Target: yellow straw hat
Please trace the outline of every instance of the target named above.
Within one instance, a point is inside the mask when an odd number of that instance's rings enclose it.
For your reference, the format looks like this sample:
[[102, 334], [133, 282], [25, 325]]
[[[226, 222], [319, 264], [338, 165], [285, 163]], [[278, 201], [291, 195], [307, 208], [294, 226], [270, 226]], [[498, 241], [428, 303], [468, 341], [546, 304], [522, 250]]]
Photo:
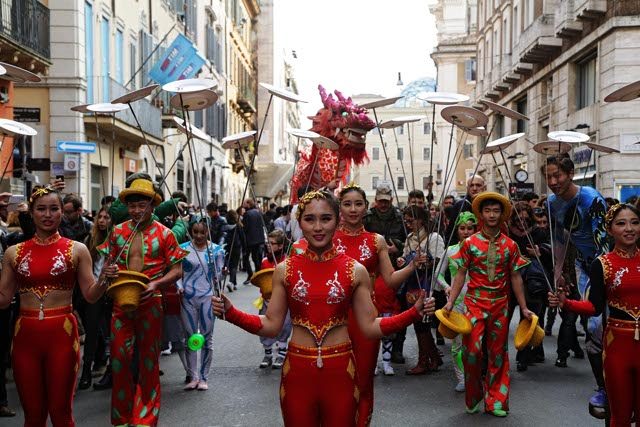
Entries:
[[483, 201], [491, 199], [491, 200], [495, 200], [502, 205], [502, 213], [500, 219], [501, 224], [506, 221], [510, 218], [512, 208], [509, 200], [504, 196], [496, 192], [487, 192], [489, 191], [478, 194], [473, 200], [472, 205], [472, 210], [477, 219], [481, 220], [480, 210], [480, 206]]
[[252, 284], [260, 289], [261, 294], [263, 298], [267, 300], [271, 298], [272, 290], [272, 277], [275, 270], [274, 268], [268, 268], [259, 271], [253, 274], [250, 280]]
[[538, 325], [537, 324], [532, 337], [530, 343], [531, 346], [535, 348], [541, 345], [543, 341], [545, 336], [545, 332], [543, 328]]
[[[532, 344], [531, 343], [532, 338], [535, 332], [538, 325], [538, 316], [533, 314], [531, 320], [525, 319], [521, 320], [516, 330], [514, 339], [514, 343], [517, 350], [521, 350]], [[544, 337], [544, 329], [542, 333]]]
[[458, 333], [448, 328], [445, 324], [441, 322], [438, 327], [438, 330], [440, 334], [444, 337], [448, 339], [454, 339], [458, 334]]
[[148, 277], [142, 273], [126, 270], [121, 270], [118, 274], [118, 278], [111, 284], [107, 290], [107, 295], [113, 299], [116, 305], [118, 305], [123, 311], [127, 312], [135, 310], [138, 307], [141, 293], [146, 288], [149, 281]]
[[472, 328], [471, 322], [469, 320], [466, 316], [460, 313], [451, 311], [452, 312], [447, 313], [440, 309], [435, 311], [436, 316], [444, 326], [457, 334], [467, 335], [471, 332]]
[[146, 179], [139, 178], [134, 180], [131, 184], [130, 187], [126, 188], [119, 193], [119, 197], [120, 201], [125, 202], [125, 198], [130, 195], [141, 195], [150, 198], [153, 202], [153, 206], [157, 206], [162, 202], [162, 198], [159, 193], [155, 190], [152, 182]]

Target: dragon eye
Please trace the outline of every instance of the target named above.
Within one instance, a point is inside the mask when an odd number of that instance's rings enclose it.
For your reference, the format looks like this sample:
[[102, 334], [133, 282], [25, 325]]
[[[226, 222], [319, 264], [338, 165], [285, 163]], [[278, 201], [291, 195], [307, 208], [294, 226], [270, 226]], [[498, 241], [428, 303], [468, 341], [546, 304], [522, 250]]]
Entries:
[[348, 115], [348, 114], [346, 111], [341, 113], [342, 117], [347, 117]]

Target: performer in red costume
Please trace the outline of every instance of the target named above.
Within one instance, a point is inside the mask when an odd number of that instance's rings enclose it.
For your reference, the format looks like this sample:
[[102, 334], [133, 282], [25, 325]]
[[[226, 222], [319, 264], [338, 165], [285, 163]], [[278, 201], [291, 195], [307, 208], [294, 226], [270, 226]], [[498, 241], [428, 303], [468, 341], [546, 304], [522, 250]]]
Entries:
[[433, 300], [424, 301], [424, 293], [413, 307], [398, 315], [382, 319], [376, 317], [376, 311], [371, 300], [371, 281], [365, 267], [346, 255], [337, 252], [332, 240], [338, 224], [339, 204], [330, 193], [314, 191], [306, 194], [299, 203], [298, 220], [309, 247], [304, 253], [292, 256], [276, 267], [273, 278], [273, 290], [270, 307], [264, 316], [251, 315], [236, 309], [225, 296], [213, 298], [214, 313], [219, 316], [225, 315], [227, 320], [252, 333], [272, 337], [280, 331], [287, 311], [289, 309], [294, 327], [287, 357], [283, 366], [280, 393], [282, 412], [285, 426], [352, 426], [356, 425], [357, 405], [360, 393], [356, 383], [356, 370], [347, 328], [349, 308], [353, 306], [354, 315], [363, 333], [369, 338], [379, 338], [390, 334], [435, 311]]
[[608, 317], [604, 337], [604, 347], [603, 358], [605, 385], [609, 404], [611, 427], [630, 426], [633, 413], [637, 418], [640, 412], [640, 324], [640, 255], [636, 241], [640, 238], [640, 212], [633, 206], [626, 204], [616, 204], [610, 208], [605, 218], [605, 228], [616, 242], [613, 251], [599, 257], [592, 263], [590, 276], [591, 284], [588, 300], [579, 301], [566, 298], [565, 294], [568, 290], [559, 288], [557, 295], [549, 292], [550, 306], [563, 308], [587, 316], [599, 316], [608, 305]]
[[[372, 292], [377, 275], [383, 279], [383, 285], [395, 290], [413, 273], [416, 264], [427, 262], [426, 255], [422, 255], [401, 270], [395, 272], [388, 253], [388, 247], [383, 237], [379, 234], [365, 231], [363, 223], [363, 218], [368, 208], [368, 202], [364, 190], [358, 186], [351, 184], [343, 188], [339, 194], [341, 222], [333, 238], [333, 242], [337, 251], [345, 254], [359, 262], [366, 268], [370, 278]], [[378, 355], [380, 340], [367, 338], [357, 324], [353, 310], [349, 310], [349, 317], [348, 330], [356, 362], [357, 372], [357, 382], [360, 392], [360, 400], [358, 406], [358, 426], [365, 426], [370, 424], [373, 408], [373, 379]], [[385, 367], [385, 373], [394, 374], [387, 369], [392, 367], [388, 363]]]
[[[59, 193], [50, 187], [40, 187], [33, 192], [30, 199], [30, 210], [36, 231], [32, 239], [9, 248], [4, 256], [0, 286], [0, 308], [6, 308], [16, 292], [20, 293], [20, 315], [15, 326], [12, 355], [14, 377], [25, 416], [25, 427], [45, 427], [48, 415], [54, 427], [74, 426], [72, 404], [79, 365], [79, 342], [76, 319], [72, 312], [72, 291], [77, 282], [85, 299], [90, 303], [96, 302], [104, 292], [104, 287], [99, 286], [92, 273], [91, 255], [85, 245], [59, 236], [58, 231], [62, 216], [62, 199]], [[104, 268], [100, 275], [104, 277], [108, 269]]]

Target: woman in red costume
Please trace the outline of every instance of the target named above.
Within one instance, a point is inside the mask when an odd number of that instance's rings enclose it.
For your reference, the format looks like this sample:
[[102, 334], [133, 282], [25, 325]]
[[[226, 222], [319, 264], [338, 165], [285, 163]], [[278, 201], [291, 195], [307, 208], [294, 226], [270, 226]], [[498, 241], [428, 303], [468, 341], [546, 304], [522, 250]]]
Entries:
[[615, 241], [614, 249], [609, 253], [600, 256], [592, 263], [590, 277], [591, 282], [588, 300], [578, 301], [565, 298], [565, 290], [559, 289], [558, 294], [549, 293], [550, 306], [563, 308], [587, 316], [598, 316], [608, 307], [608, 317], [605, 332], [603, 359], [605, 384], [609, 405], [611, 427], [630, 426], [633, 412], [637, 418], [640, 412], [640, 334], [640, 255], [636, 241], [640, 238], [640, 212], [633, 206], [626, 204], [618, 204], [611, 207], [605, 218], [606, 229]]
[[[45, 427], [48, 415], [54, 427], [75, 425], [72, 413], [72, 404], [79, 364], [79, 343], [76, 319], [72, 313], [72, 296], [73, 288], [77, 282], [85, 299], [90, 303], [95, 303], [106, 290], [94, 279], [90, 253], [84, 244], [61, 237], [58, 233], [62, 215], [62, 200], [60, 194], [50, 187], [40, 187], [33, 192], [30, 199], [30, 210], [36, 230], [35, 235], [32, 239], [8, 248], [3, 260], [2, 275], [0, 281], [0, 308], [7, 307], [15, 292], [20, 292], [20, 315], [15, 326], [12, 355], [14, 377], [25, 416], [25, 427]], [[110, 270], [104, 269], [103, 276]]]
[[353, 307], [354, 316], [365, 336], [378, 339], [404, 327], [434, 311], [434, 300], [425, 301], [423, 294], [413, 307], [398, 315], [382, 319], [376, 317], [376, 311], [371, 299], [371, 281], [366, 268], [348, 256], [337, 251], [332, 240], [338, 225], [339, 204], [330, 193], [314, 191], [306, 194], [300, 201], [297, 215], [303, 233], [309, 245], [304, 253], [292, 256], [276, 267], [273, 278], [272, 298], [266, 316], [251, 315], [236, 309], [226, 297], [221, 298], [213, 297], [215, 313], [249, 332], [265, 336], [274, 336], [281, 330], [287, 310], [290, 311], [293, 327], [293, 333], [282, 372], [280, 395], [284, 424], [288, 426], [320, 426], [327, 427], [356, 425], [357, 407], [360, 393], [356, 381], [356, 370], [347, 328], [349, 308]]
[[[363, 218], [368, 208], [368, 202], [364, 190], [356, 185], [348, 185], [342, 189], [339, 196], [340, 206], [341, 222], [333, 238], [334, 245], [338, 252], [344, 253], [357, 261], [366, 268], [370, 278], [372, 291], [378, 283], [375, 277], [381, 277], [381, 285], [391, 289], [395, 300], [395, 291], [415, 270], [415, 265], [419, 263], [426, 263], [426, 255], [417, 258], [401, 270], [395, 271], [390, 259], [386, 242], [381, 235], [365, 231], [363, 223]], [[352, 345], [357, 367], [357, 382], [360, 392], [360, 398], [358, 406], [358, 426], [365, 426], [370, 424], [373, 408], [373, 379], [378, 356], [380, 340], [367, 338], [357, 324], [353, 310], [349, 311], [348, 331]], [[394, 371], [389, 371], [385, 365], [385, 372], [392, 375]]]

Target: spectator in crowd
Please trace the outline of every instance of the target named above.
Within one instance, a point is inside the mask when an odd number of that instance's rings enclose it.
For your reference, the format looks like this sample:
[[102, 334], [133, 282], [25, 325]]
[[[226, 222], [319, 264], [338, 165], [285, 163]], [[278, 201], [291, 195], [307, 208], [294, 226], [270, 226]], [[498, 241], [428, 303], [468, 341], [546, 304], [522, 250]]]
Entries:
[[476, 175], [467, 181], [467, 191], [465, 196], [454, 204], [453, 209], [453, 218], [450, 218], [449, 225], [446, 230], [445, 237], [451, 241], [450, 244], [458, 243], [457, 238], [457, 233], [454, 233], [454, 226], [457, 216], [462, 212], [471, 212], [472, 210], [471, 206], [474, 199], [477, 195], [486, 190], [486, 184], [484, 178], [479, 175]]
[[211, 235], [210, 240], [216, 244], [220, 244], [222, 240], [223, 234], [223, 229], [226, 224], [226, 221], [224, 217], [220, 215], [219, 210], [217, 203], [211, 201], [206, 207], [207, 213], [211, 219], [210, 224], [210, 228], [209, 230]]
[[455, 202], [455, 197], [452, 195], [448, 195], [444, 197], [443, 202], [443, 210], [451, 206], [454, 206]]
[[[247, 243], [247, 252], [253, 262], [255, 271], [259, 270], [263, 256], [265, 241], [265, 233], [263, 219], [260, 212], [257, 208], [253, 199], [246, 199], [243, 204], [245, 211], [242, 221]], [[247, 259], [245, 268], [250, 279], [254, 271]], [[249, 285], [249, 278], [244, 283]]]
[[526, 202], [532, 209], [538, 206], [539, 198], [539, 197], [536, 193], [530, 192], [532, 193], [525, 193], [522, 197], [522, 201]]
[[228, 211], [226, 216], [227, 224], [223, 227], [226, 257], [227, 257], [225, 263], [228, 268], [229, 282], [226, 286], [228, 291], [232, 292], [237, 289], [237, 271], [242, 253], [244, 242], [246, 241], [242, 225], [239, 221], [238, 213], [234, 210]]

